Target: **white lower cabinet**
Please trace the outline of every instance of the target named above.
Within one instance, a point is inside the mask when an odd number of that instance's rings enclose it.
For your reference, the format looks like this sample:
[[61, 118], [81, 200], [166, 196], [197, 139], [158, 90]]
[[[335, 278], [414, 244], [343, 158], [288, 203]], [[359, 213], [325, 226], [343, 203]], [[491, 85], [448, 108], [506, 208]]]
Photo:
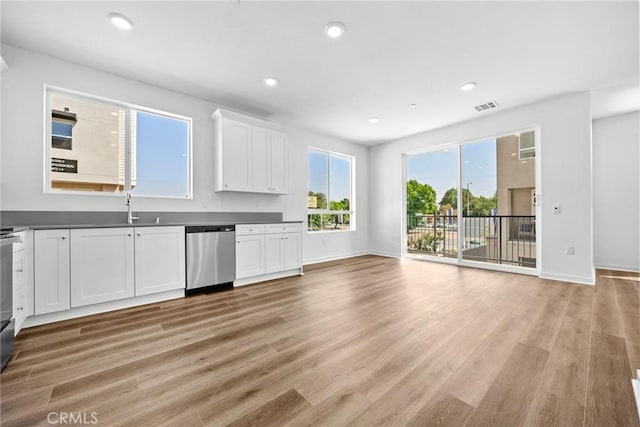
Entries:
[[236, 225], [236, 286], [242, 285], [289, 275], [302, 274], [301, 223], [274, 223], [272, 224], [248, 224]]
[[37, 315], [70, 309], [70, 233], [68, 229], [58, 230], [35, 230], [34, 235], [34, 313]]
[[265, 234], [250, 234], [248, 235], [237, 235], [236, 240], [236, 279], [240, 279], [260, 275], [265, 273]]
[[286, 233], [284, 242], [284, 270], [288, 270], [300, 268], [302, 267], [302, 242], [301, 233]]
[[285, 233], [281, 234], [266, 234], [266, 272], [269, 273], [293, 269], [301, 267], [301, 237], [300, 233]]
[[134, 229], [129, 227], [121, 228], [79, 229], [71, 229], [71, 307], [76, 307], [133, 297], [135, 293], [134, 282]]
[[19, 243], [14, 244], [13, 253], [13, 269], [12, 274], [13, 284], [13, 294], [12, 298], [13, 306], [13, 314], [15, 322], [14, 327], [14, 333], [17, 334], [21, 328], [30, 311], [28, 279], [28, 272], [25, 245], [25, 240], [26, 231], [15, 233], [20, 239]]
[[[34, 297], [35, 315], [47, 314], [95, 304], [185, 288], [185, 246], [184, 227], [161, 226], [156, 227], [133, 227], [39, 230], [34, 231]], [[17, 292], [16, 305], [24, 294]], [[16, 257], [16, 267], [21, 259]]]
[[184, 227], [141, 227], [135, 228], [135, 295], [138, 296], [178, 289], [185, 289], [185, 236]]
[[271, 273], [284, 270], [284, 240], [285, 238], [283, 234], [268, 234], [266, 237], [266, 273]]

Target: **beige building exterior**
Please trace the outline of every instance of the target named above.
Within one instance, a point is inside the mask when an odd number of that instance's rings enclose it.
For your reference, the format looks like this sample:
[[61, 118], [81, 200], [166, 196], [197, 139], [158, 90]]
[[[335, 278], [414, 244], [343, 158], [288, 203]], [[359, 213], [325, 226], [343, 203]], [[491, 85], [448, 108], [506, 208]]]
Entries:
[[535, 219], [517, 217], [522, 216], [526, 217], [535, 216], [535, 154], [534, 131], [497, 138], [496, 142], [497, 168], [497, 204], [499, 216], [516, 216], [516, 218], [502, 218], [497, 226], [502, 228], [488, 242], [489, 257], [527, 264], [533, 264], [536, 257], [535, 228]]
[[497, 187], [498, 215], [523, 215], [527, 216], [535, 214], [532, 197], [535, 193], [535, 164], [534, 157], [521, 158], [519, 144], [520, 136], [510, 135], [496, 139], [497, 163]]
[[[126, 110], [121, 106], [94, 101], [82, 100], [70, 97], [54, 94], [51, 97], [52, 121], [68, 125], [72, 123], [70, 144], [63, 148], [57, 148], [52, 139], [51, 156], [51, 188], [70, 190], [108, 192], [124, 192], [125, 180], [125, 120]], [[134, 178], [132, 186], [135, 182], [135, 126], [132, 128], [132, 174]], [[76, 119], [59, 119], [65, 114]]]

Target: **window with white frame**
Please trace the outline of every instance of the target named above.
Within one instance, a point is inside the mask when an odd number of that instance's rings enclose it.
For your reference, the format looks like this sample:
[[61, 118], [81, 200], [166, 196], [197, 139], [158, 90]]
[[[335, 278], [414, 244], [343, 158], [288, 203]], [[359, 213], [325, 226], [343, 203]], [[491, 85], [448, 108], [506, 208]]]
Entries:
[[530, 159], [535, 157], [535, 131], [530, 131], [521, 133], [519, 137], [519, 159], [522, 160]]
[[355, 231], [354, 175], [355, 161], [353, 157], [341, 154], [310, 148], [308, 152], [308, 231]]
[[47, 88], [47, 107], [46, 148], [47, 152], [46, 191], [51, 192], [66, 191], [100, 193], [122, 193], [128, 191], [137, 196], [191, 198], [191, 118], [69, 91]]

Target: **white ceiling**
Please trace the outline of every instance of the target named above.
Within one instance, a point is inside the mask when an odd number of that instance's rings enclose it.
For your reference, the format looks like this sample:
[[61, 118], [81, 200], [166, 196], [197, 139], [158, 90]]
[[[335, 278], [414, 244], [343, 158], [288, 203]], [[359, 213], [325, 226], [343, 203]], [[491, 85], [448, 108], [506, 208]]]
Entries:
[[[474, 1], [468, 2], [223, 2], [201, 1], [48, 2], [2, 1], [2, 42], [50, 55], [197, 96], [237, 110], [355, 142], [370, 145], [492, 113], [475, 111], [472, 106], [492, 100], [498, 101], [500, 110], [563, 93], [595, 90], [607, 95], [607, 88], [639, 86], [638, 2], [517, 2]], [[136, 27], [128, 33], [114, 28], [106, 18], [109, 12], [120, 12], [134, 21]], [[348, 30], [341, 39], [327, 39], [323, 30], [329, 21], [342, 21]], [[262, 79], [267, 75], [277, 76], [281, 82], [276, 88], [265, 87]], [[460, 84], [476, 80], [479, 86], [471, 92], [459, 91]], [[380, 123], [372, 125], [366, 119], [379, 115]]]

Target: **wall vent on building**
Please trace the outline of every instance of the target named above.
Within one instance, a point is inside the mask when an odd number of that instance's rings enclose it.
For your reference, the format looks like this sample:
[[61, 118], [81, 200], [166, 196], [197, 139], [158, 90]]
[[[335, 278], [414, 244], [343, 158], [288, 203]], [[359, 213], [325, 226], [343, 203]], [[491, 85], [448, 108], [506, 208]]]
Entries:
[[495, 108], [499, 105], [498, 104], [496, 101], [491, 101], [475, 106], [474, 109], [479, 112]]

